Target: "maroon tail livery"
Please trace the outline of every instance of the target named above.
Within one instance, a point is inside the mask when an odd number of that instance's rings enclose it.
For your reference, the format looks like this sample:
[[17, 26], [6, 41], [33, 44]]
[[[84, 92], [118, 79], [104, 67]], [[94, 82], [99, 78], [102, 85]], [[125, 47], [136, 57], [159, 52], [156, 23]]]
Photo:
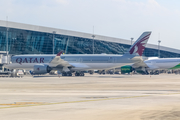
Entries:
[[144, 32], [138, 39], [131, 47], [129, 51], [130, 54], [139, 54], [137, 55], [142, 56], [144, 50], [149, 38], [150, 38], [151, 32]]

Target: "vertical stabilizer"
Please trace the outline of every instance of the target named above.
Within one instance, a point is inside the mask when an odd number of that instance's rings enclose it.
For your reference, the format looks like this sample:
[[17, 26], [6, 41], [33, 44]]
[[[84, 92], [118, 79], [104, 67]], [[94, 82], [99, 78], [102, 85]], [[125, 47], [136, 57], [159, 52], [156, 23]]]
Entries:
[[143, 53], [147, 43], [150, 37], [151, 33], [152, 32], [144, 32], [136, 41], [131, 47], [129, 50], [129, 54], [132, 54], [142, 56]]

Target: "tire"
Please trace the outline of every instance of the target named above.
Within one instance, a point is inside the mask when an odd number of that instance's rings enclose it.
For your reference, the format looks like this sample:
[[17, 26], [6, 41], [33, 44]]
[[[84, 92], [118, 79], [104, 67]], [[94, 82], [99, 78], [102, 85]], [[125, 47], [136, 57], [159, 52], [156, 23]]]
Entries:
[[84, 76], [84, 73], [81, 73], [81, 76]]
[[77, 73], [75, 73], [75, 76], [79, 76], [79, 74]]
[[62, 76], [67, 76], [69, 74], [65, 73], [62, 73]]
[[72, 73], [69, 73], [68, 76], [72, 76]]

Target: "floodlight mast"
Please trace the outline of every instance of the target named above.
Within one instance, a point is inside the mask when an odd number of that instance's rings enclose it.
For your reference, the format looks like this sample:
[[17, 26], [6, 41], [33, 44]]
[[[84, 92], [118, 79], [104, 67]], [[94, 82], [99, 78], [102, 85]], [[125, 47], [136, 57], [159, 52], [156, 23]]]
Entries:
[[132, 42], [134, 38], [131, 38], [131, 44], [132, 46]]
[[54, 47], [55, 49], [54, 45], [55, 47], [54, 42], [56, 31], [53, 31], [53, 55], [54, 53]]
[[161, 41], [159, 39], [158, 44], [158, 56], [160, 59], [160, 45]]
[[94, 30], [94, 25], [93, 28], [93, 36], [92, 34], [93, 40], [93, 49], [92, 47], [93, 51], [93, 55], [94, 53], [94, 37], [95, 39]]
[[7, 60], [7, 64], [9, 64], [8, 55], [8, 30], [9, 32], [8, 23], [8, 15], [6, 18], [6, 50]]

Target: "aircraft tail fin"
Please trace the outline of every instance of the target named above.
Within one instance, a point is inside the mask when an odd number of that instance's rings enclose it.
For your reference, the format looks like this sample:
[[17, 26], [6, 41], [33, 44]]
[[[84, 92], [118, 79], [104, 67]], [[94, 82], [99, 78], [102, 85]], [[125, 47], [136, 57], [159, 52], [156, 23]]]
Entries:
[[143, 53], [145, 49], [147, 43], [150, 37], [151, 33], [152, 32], [146, 32], [142, 33], [142, 34], [131, 47], [128, 52], [130, 53], [128, 54], [130, 54], [133, 55], [131, 54], [142, 56]]

